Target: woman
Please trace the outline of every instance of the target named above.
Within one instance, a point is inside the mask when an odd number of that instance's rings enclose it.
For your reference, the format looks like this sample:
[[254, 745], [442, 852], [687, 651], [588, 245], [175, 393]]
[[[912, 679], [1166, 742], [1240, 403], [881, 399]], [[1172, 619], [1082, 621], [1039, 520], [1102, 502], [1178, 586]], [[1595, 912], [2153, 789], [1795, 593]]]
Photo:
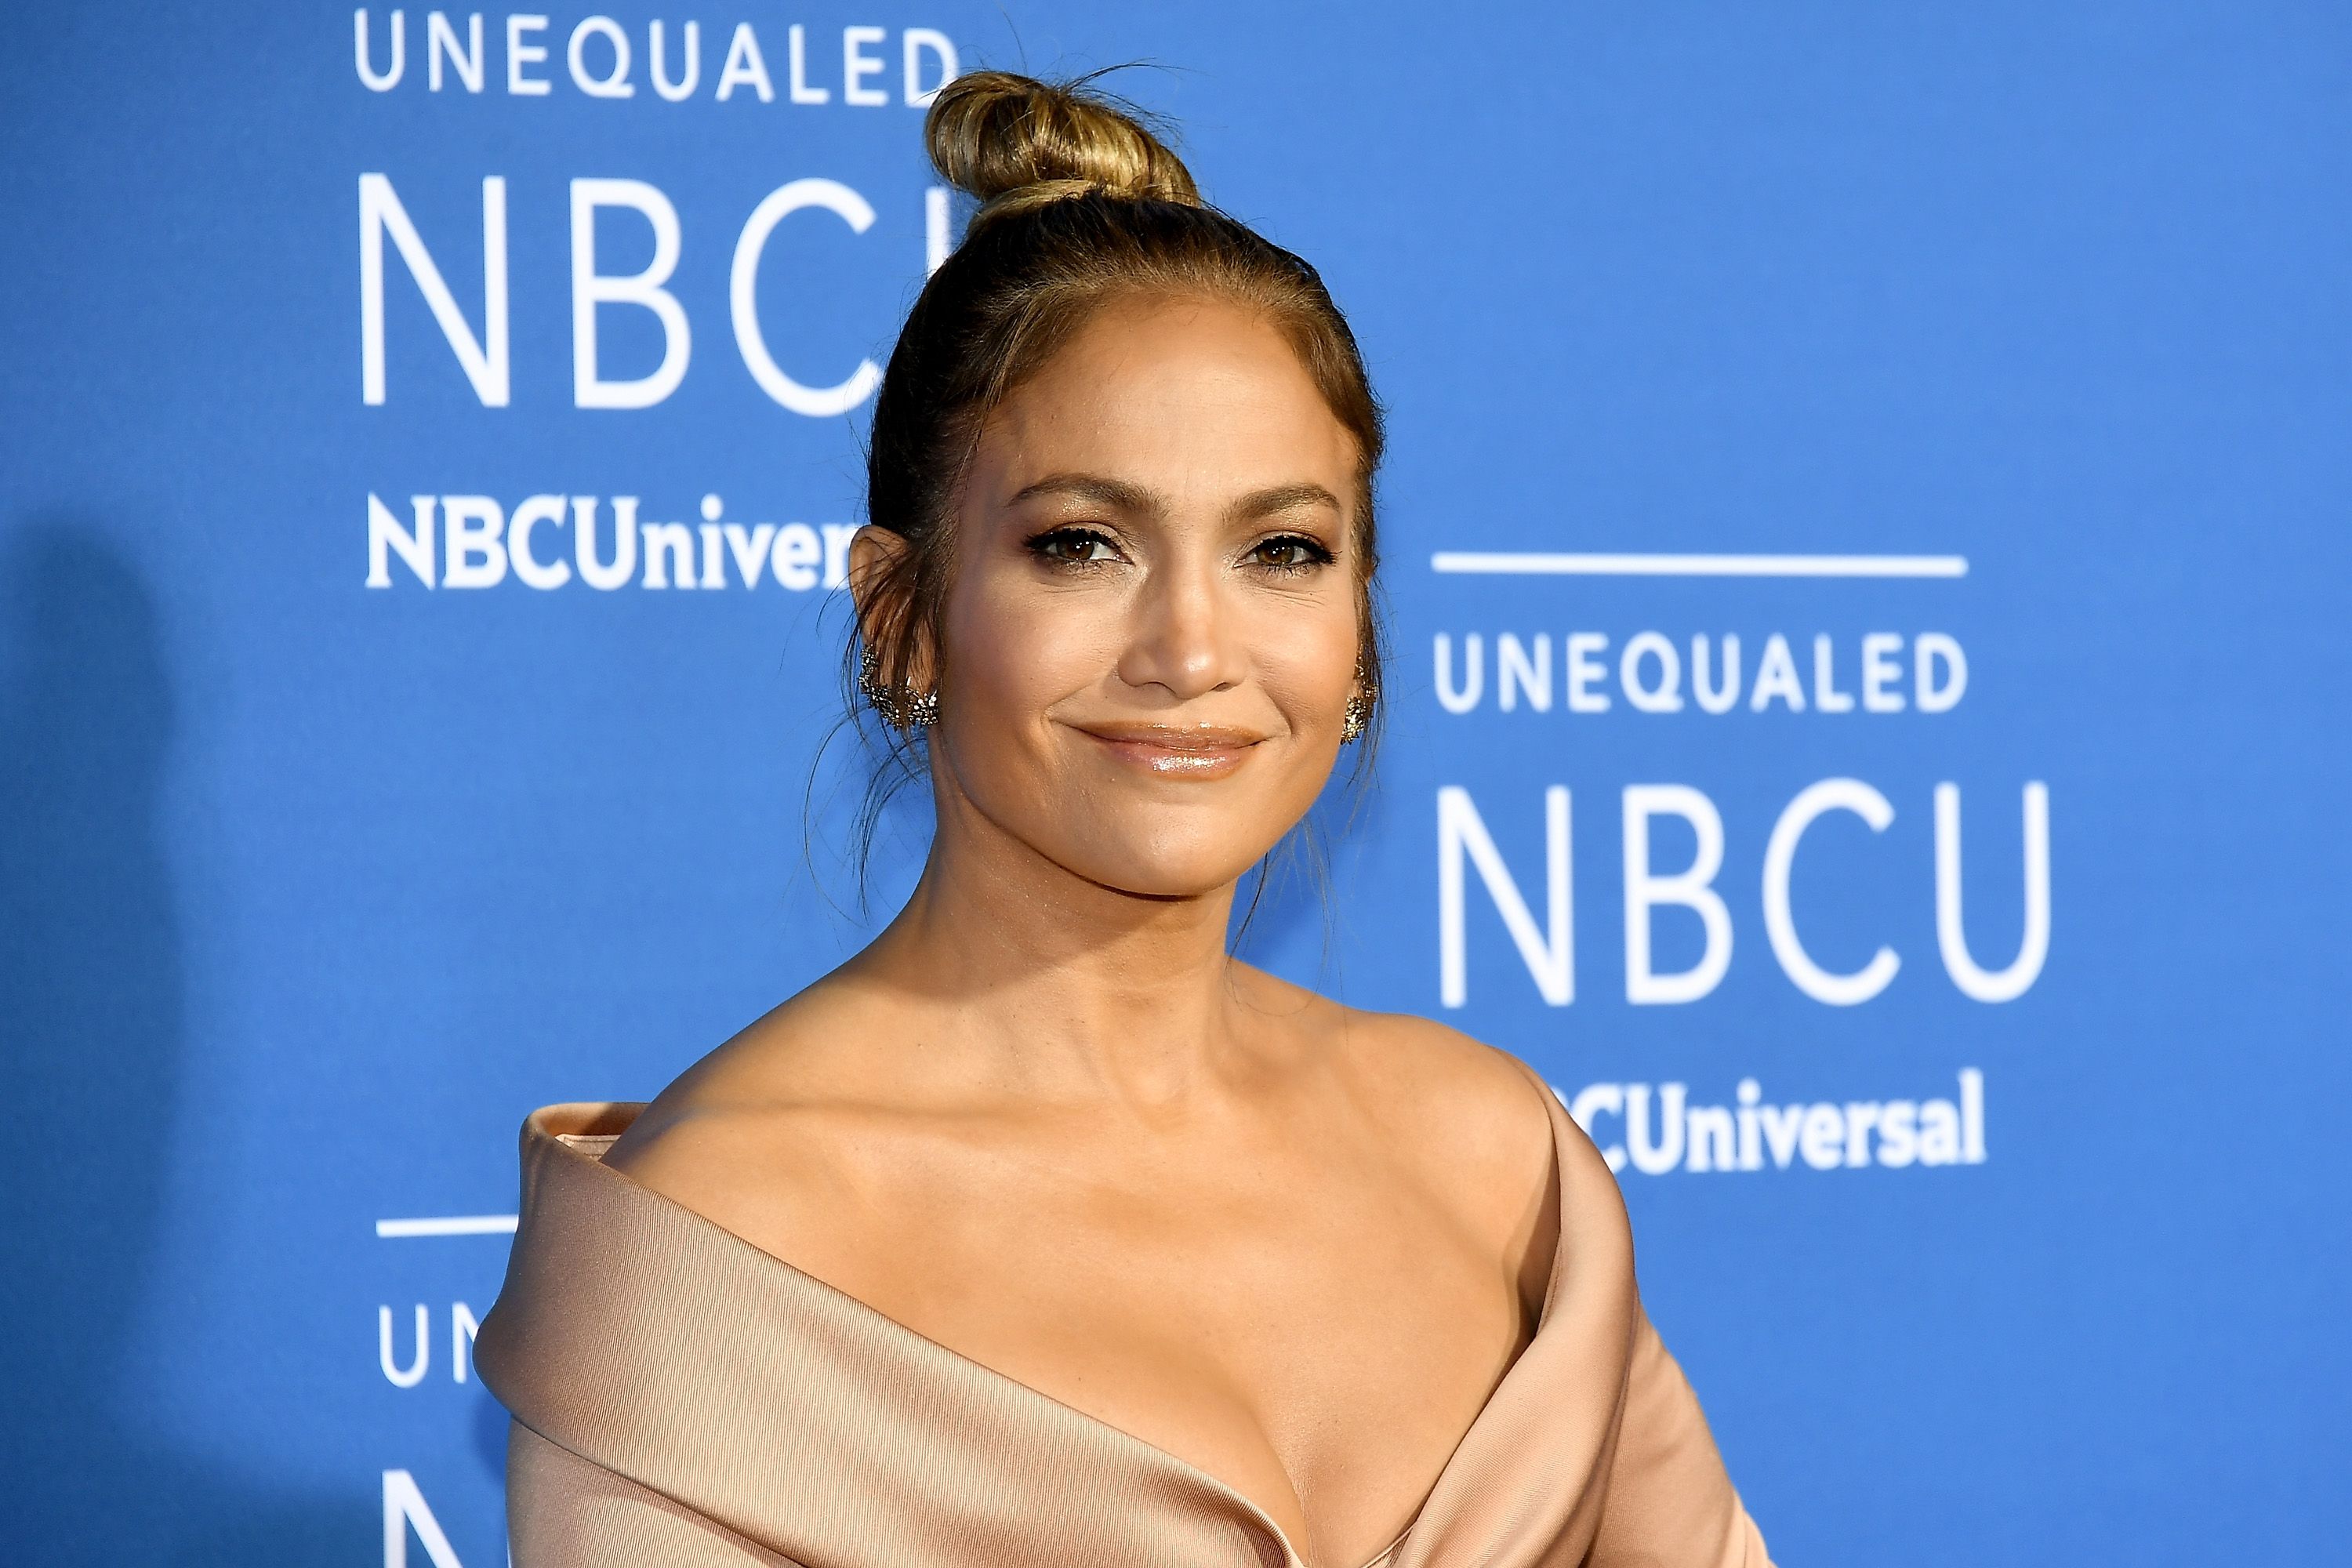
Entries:
[[1685, 1382], [1640, 1312], [1624, 1214], [1607, 1168], [1535, 1075], [1511, 1058], [1424, 1020], [1351, 1012], [1227, 955], [1235, 881], [1299, 821], [1378, 703], [1371, 479], [1382, 436], [1354, 341], [1311, 268], [1200, 203], [1185, 167], [1135, 122], [1081, 90], [982, 73], [940, 94], [926, 130], [940, 171], [982, 204], [962, 247], [926, 285], [890, 361], [871, 434], [869, 517], [851, 555], [863, 694], [929, 768], [938, 831], [909, 903], [868, 949], [702, 1060], [649, 1106], [551, 1107], [525, 1126], [523, 1218], [506, 1288], [476, 1351], [484, 1378], [514, 1413], [509, 1506], [517, 1564], [1282, 1565], [1762, 1564], [1764, 1558]]

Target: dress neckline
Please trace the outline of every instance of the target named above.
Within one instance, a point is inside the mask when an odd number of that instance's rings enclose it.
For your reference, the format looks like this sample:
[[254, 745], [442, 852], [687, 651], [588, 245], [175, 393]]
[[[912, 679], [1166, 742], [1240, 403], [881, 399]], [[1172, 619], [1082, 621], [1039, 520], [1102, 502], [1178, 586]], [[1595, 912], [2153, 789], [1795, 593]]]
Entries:
[[[780, 1271], [798, 1288], [818, 1293], [881, 1337], [924, 1348], [1011, 1400], [1050, 1406], [1104, 1439], [1130, 1447], [1244, 1512], [1282, 1548], [1286, 1568], [1310, 1568], [1277, 1521], [1262, 1506], [1238, 1489], [1173, 1452], [939, 1342], [604, 1163], [604, 1156], [646, 1106], [615, 1102], [594, 1107], [593, 1132], [564, 1132], [554, 1130], [555, 1113], [585, 1110], [585, 1106], [552, 1106], [533, 1114], [525, 1123], [525, 1143], [540, 1138], [563, 1156], [701, 1226]], [[1563, 1114], [1549, 1086], [1528, 1071], [1543, 1096], [1551, 1133], [1554, 1182], [1560, 1190], [1555, 1205], [1561, 1225], [1535, 1331], [1515, 1355], [1424, 1490], [1413, 1516], [1385, 1547], [1357, 1568], [1381, 1568], [1406, 1540], [1471, 1439], [1541, 1340], [1560, 1291], [1567, 1249], [1566, 1152], [1561, 1142]]]

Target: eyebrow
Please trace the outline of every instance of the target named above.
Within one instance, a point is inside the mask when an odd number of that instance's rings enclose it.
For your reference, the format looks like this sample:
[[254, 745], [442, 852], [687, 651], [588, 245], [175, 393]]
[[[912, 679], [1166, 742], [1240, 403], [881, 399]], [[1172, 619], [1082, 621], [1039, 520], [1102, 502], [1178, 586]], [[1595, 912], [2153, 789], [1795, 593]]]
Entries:
[[[1166, 503], [1150, 490], [1125, 480], [1080, 473], [1057, 473], [1042, 478], [1015, 492], [1008, 505], [1044, 496], [1062, 496], [1093, 502], [1127, 512], [1156, 516], [1166, 513]], [[1323, 507], [1344, 516], [1346, 507], [1328, 488], [1308, 480], [1264, 489], [1244, 496], [1226, 510], [1230, 521], [1246, 522], [1305, 506]]]
[[1164, 503], [1150, 490], [1127, 481], [1080, 473], [1057, 473], [1043, 478], [1019, 489], [1006, 504], [1015, 504], [1042, 496], [1062, 496], [1096, 502], [1122, 511], [1155, 514], [1165, 512]]
[[1252, 521], [1286, 510], [1307, 506], [1322, 507], [1344, 516], [1345, 509], [1339, 498], [1325, 487], [1308, 480], [1259, 490], [1242, 498], [1227, 510], [1229, 521]]

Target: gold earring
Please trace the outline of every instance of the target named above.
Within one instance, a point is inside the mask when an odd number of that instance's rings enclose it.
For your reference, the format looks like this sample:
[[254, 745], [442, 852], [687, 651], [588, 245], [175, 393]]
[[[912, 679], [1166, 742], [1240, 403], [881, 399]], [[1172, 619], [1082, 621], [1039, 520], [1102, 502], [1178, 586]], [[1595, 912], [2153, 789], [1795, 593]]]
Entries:
[[1369, 727], [1372, 700], [1369, 689], [1360, 684], [1350, 695], [1343, 711], [1341, 744], [1352, 743], [1361, 739]]

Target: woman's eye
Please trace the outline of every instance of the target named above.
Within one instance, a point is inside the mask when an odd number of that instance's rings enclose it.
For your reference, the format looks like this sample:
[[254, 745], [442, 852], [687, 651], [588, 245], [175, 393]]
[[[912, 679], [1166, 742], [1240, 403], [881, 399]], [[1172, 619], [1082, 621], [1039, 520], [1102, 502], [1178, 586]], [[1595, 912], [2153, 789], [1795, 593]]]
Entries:
[[1116, 548], [1108, 537], [1092, 530], [1066, 528], [1049, 531], [1027, 542], [1027, 547], [1040, 557], [1062, 564], [1095, 564], [1117, 559]]
[[1330, 551], [1318, 541], [1303, 535], [1286, 535], [1265, 540], [1254, 548], [1251, 558], [1257, 563], [1279, 572], [1299, 572], [1331, 563], [1334, 558]]

